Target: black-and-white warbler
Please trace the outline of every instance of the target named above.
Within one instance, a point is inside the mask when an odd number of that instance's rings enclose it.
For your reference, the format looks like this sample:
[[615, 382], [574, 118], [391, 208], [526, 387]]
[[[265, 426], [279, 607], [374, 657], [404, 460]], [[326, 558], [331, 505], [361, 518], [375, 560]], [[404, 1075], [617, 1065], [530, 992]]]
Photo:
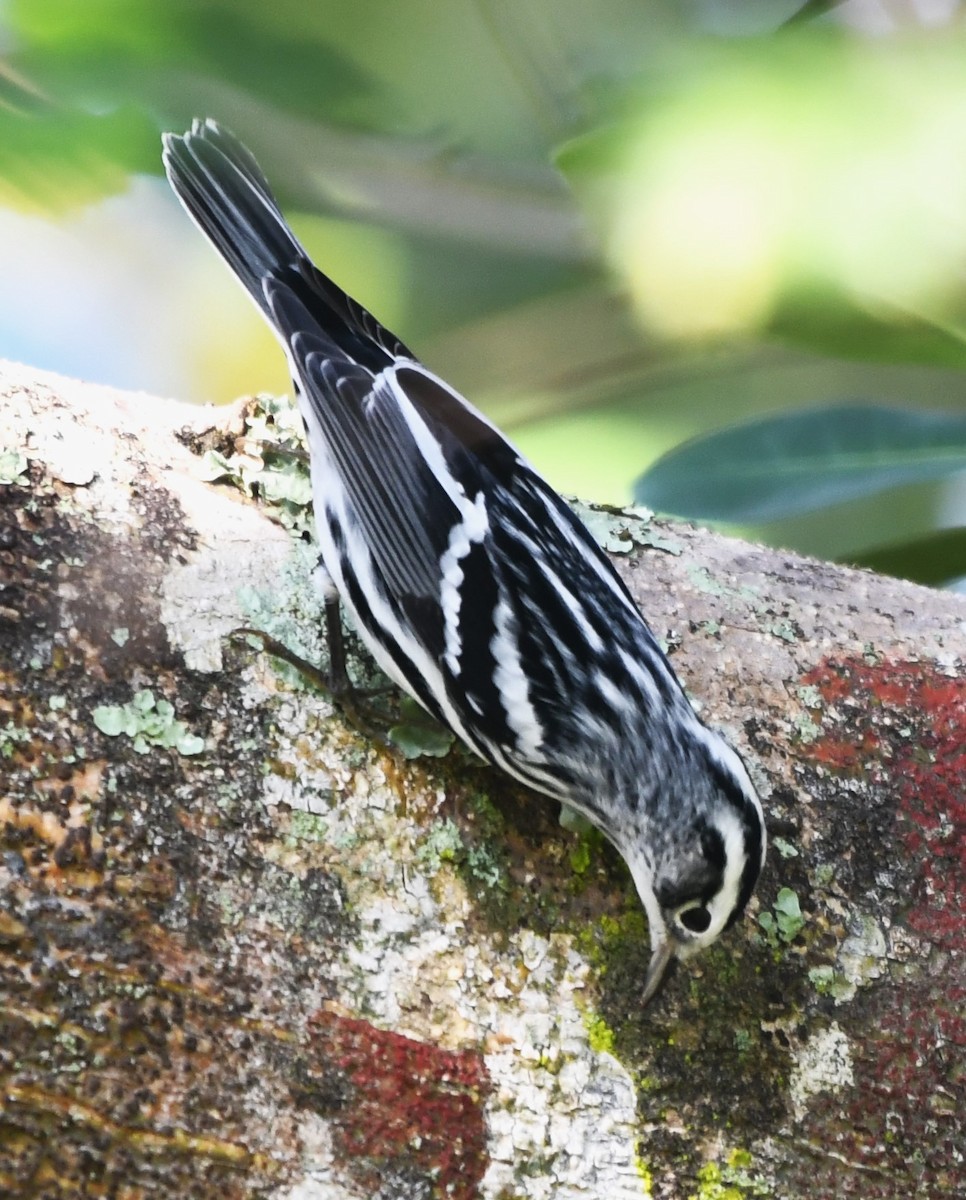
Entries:
[[761, 805], [738, 754], [697, 718], [662, 651], [609, 560], [566, 504], [487, 419], [419, 362], [408, 349], [313, 265], [289, 229], [255, 160], [233, 136], [209, 119], [182, 136], [164, 135], [164, 165], [175, 193], [254, 299], [282, 342], [308, 435], [316, 523], [330, 604], [337, 593], [374, 657], [390, 678], [485, 759], [525, 784], [581, 813], [611, 840], [628, 864], [649, 919], [652, 957], [642, 992], [645, 1003], [655, 992], [669, 962], [711, 944], [744, 910], [762, 868], [766, 837]]

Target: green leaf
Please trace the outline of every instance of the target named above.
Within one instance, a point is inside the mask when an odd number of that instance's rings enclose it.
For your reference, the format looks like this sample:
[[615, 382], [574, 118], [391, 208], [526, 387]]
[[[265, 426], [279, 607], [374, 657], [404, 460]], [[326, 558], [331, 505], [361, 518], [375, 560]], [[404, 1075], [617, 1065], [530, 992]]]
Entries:
[[133, 110], [130, 104], [96, 115], [53, 104], [41, 104], [33, 95], [8, 97], [0, 86], [0, 177], [5, 185], [5, 203], [21, 209], [56, 213], [127, 189], [131, 173], [156, 170], [158, 133], [155, 125], [145, 113]]
[[926, 315], [905, 310], [896, 313], [883, 303], [874, 314], [862, 308], [844, 291], [830, 285], [808, 291], [791, 289], [781, 300], [767, 327], [778, 340], [830, 357], [875, 364], [911, 364], [958, 369], [966, 368], [966, 342], [961, 336], [929, 320]]
[[215, 6], [172, 4], [163, 0], [126, 0], [123, 20], [119, 19], [117, 0], [90, 0], [79, 6], [72, 0], [12, 0], [8, 21], [17, 34], [17, 66], [25, 61], [65, 91], [80, 91], [102, 105], [121, 95], [150, 94], [158, 76], [166, 69], [194, 70], [210, 79], [219, 78], [277, 106], [312, 116], [325, 111], [326, 105], [347, 107], [372, 91], [374, 83], [365, 69], [329, 44], [324, 22], [302, 22], [295, 36], [291, 24], [254, 0], [240, 0]]
[[816, 20], [825, 15], [831, 10], [838, 7], [845, 0], [806, 0], [800, 8], [782, 23], [783, 27], [792, 27], [801, 23]]
[[855, 403], [758, 419], [691, 440], [660, 458], [635, 482], [635, 502], [684, 517], [739, 522], [767, 522], [869, 495], [900, 485], [942, 479], [966, 468], [966, 417], [937, 412], [916, 412]]
[[879, 573], [928, 585], [937, 586], [966, 575], [966, 526], [935, 531], [904, 542], [869, 549], [849, 557], [854, 565], [866, 567]]

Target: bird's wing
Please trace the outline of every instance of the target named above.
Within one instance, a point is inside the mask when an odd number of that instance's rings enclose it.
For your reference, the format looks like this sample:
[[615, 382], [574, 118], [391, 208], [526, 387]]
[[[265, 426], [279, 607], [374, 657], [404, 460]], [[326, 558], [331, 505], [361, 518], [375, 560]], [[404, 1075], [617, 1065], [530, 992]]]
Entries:
[[325, 466], [312, 474], [316, 503], [322, 507], [321, 522], [348, 522], [354, 525], [389, 594], [404, 605], [428, 650], [443, 655], [443, 587], [448, 555], [458, 561], [488, 537], [487, 498], [496, 487], [513, 487], [516, 474], [529, 469], [519, 455], [489, 422], [412, 357], [398, 357], [379, 372], [356, 360], [348, 348], [320, 323], [305, 292], [310, 283], [306, 278], [296, 290], [285, 277], [265, 280], [265, 292], [272, 317], [287, 344], [314, 460]]

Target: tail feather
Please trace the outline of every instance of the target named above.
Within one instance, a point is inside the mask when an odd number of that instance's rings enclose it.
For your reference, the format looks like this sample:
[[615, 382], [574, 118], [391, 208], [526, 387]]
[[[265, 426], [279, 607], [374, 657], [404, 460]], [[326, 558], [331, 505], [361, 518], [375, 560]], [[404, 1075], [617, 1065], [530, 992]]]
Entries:
[[297, 307], [341, 349], [342, 356], [378, 372], [398, 357], [415, 358], [405, 345], [313, 265], [287, 224], [268, 183], [250, 152], [227, 130], [210, 120], [196, 121], [185, 135], [165, 134], [163, 161], [170, 183], [193, 220], [223, 256], [269, 322], [275, 326], [285, 343], [301, 330], [281, 326], [267, 299], [266, 282], [270, 282], [275, 293], [284, 286], [301, 302]]
[[250, 155], [212, 122], [195, 122], [191, 131], [180, 137], [165, 133], [163, 160], [171, 185], [194, 221], [220, 252], [266, 316], [270, 317], [262, 286], [266, 276], [276, 276], [299, 263], [306, 256], [284, 220], [268, 184]]

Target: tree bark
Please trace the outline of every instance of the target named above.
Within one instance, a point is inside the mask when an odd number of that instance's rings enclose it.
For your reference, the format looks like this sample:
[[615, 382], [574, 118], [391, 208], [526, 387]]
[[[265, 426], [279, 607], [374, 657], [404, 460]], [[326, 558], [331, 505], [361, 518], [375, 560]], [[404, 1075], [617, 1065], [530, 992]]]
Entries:
[[[749, 915], [712, 950], [680, 968], [650, 1008], [638, 1003], [649, 951], [644, 917], [621, 859], [596, 836], [562, 829], [552, 808], [455, 747], [446, 758], [404, 760], [356, 734], [324, 698], [266, 655], [227, 634], [253, 625], [309, 654], [319, 648], [320, 610], [310, 583], [311, 547], [235, 486], [211, 482], [211, 449], [229, 457], [247, 428], [241, 407], [212, 411], [81, 384], [6, 364], [0, 374], [0, 1195], [57, 1197], [522, 1198], [949, 1196], [964, 1194], [966, 863], [966, 603], [962, 598], [627, 513], [595, 510], [590, 517], [705, 717], [728, 733], [761, 787], [772, 836], [768, 862]], [[298, 501], [273, 506], [299, 531]], [[250, 478], [259, 483], [260, 460], [249, 442]]]

